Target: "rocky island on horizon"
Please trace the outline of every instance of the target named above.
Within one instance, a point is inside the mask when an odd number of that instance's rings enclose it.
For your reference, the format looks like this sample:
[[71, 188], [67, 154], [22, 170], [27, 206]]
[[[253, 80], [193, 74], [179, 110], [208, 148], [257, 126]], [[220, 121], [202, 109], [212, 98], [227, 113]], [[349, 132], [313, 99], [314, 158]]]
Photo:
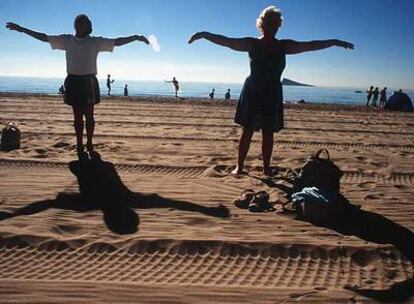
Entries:
[[283, 78], [282, 83], [282, 85], [287, 86], [298, 86], [311, 87], [315, 87], [312, 85], [300, 83], [286, 78]]

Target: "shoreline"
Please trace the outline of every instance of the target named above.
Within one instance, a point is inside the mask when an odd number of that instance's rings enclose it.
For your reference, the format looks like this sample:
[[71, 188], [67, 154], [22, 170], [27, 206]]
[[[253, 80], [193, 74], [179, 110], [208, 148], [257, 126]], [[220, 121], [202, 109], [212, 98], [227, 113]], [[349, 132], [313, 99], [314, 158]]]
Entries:
[[[101, 103], [114, 101], [131, 102], [165, 103], [170, 104], [190, 104], [207, 106], [226, 107], [232, 107], [236, 106], [238, 101], [235, 99], [228, 100], [222, 99], [216, 99], [212, 100], [208, 98], [188, 97], [182, 97], [176, 98], [172, 96], [158, 95], [140, 95], [124, 97], [125, 96], [113, 95], [108, 97], [107, 95], [101, 95]], [[284, 109], [302, 109], [325, 110], [341, 110], [352, 111], [375, 112], [385, 112], [377, 108], [367, 107], [364, 105], [351, 104], [335, 103], [320, 103], [312, 102], [300, 103], [292, 101], [284, 101]], [[57, 99], [63, 99], [59, 94], [35, 93], [13, 92], [0, 92], [0, 98], [4, 98], [7, 97], [19, 99], [34, 98]]]

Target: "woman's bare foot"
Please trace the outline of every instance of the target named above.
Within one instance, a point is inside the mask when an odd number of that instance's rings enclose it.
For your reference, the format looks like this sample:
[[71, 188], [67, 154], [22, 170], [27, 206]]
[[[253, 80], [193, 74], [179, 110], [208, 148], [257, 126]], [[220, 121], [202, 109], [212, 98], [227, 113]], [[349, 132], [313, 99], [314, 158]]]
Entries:
[[274, 168], [269, 167], [265, 167], [263, 170], [263, 174], [266, 176], [271, 177], [275, 176], [277, 174], [277, 170]]
[[84, 160], [88, 158], [88, 156], [86, 152], [85, 154], [84, 147], [83, 145], [78, 145], [76, 149], [77, 151], [77, 155], [79, 160]]

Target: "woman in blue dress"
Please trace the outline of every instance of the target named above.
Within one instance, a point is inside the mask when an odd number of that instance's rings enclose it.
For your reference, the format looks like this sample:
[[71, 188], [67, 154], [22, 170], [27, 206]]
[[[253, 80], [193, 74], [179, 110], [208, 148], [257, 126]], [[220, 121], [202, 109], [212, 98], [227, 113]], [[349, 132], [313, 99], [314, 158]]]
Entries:
[[291, 40], [280, 40], [275, 37], [282, 23], [283, 18], [280, 10], [273, 6], [269, 6], [263, 10], [257, 20], [257, 27], [262, 35], [258, 38], [249, 37], [241, 38], [232, 38], [207, 32], [196, 32], [189, 40], [189, 44], [200, 39], [205, 39], [218, 45], [227, 47], [236, 51], [248, 52], [250, 60], [250, 74], [245, 81], [240, 96], [235, 116], [235, 122], [243, 127], [238, 150], [238, 163], [232, 174], [239, 174], [243, 173], [244, 162], [248, 152], [254, 131], [262, 130], [263, 173], [268, 176], [273, 174], [270, 163], [273, 147], [273, 133], [281, 131], [284, 125], [283, 112], [283, 96], [281, 80], [281, 75], [285, 67], [285, 55], [296, 54], [311, 51], [320, 50], [335, 46], [342, 47], [348, 49], [353, 49], [353, 44], [335, 39], [303, 42]]

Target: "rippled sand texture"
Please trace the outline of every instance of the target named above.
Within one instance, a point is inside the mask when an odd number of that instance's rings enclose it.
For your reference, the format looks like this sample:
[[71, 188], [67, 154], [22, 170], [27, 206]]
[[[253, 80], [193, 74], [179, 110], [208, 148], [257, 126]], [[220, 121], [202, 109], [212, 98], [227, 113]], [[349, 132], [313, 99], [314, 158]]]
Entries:
[[[22, 132], [22, 146], [20, 150], [0, 154], [0, 303], [341, 303], [414, 302], [413, 264], [414, 256], [414, 114], [386, 113], [355, 106], [291, 105], [286, 108], [286, 129], [277, 134], [272, 163], [280, 172], [273, 178], [265, 178], [262, 173], [260, 133], [255, 134], [246, 165], [249, 174], [236, 177], [229, 174], [236, 162], [237, 142], [241, 129], [233, 123], [234, 103], [148, 98], [136, 100], [117, 98], [104, 99], [96, 108], [96, 150], [102, 155], [102, 161], [80, 163], [76, 161], [71, 111], [58, 97], [34, 95], [0, 95], [0, 122], [17, 122]], [[349, 228], [319, 227], [282, 213], [278, 204], [275, 212], [254, 213], [236, 208], [232, 202], [245, 189], [266, 190], [274, 203], [286, 202], [290, 184], [287, 178], [290, 169], [300, 168], [308, 156], [325, 147], [344, 173], [340, 189], [349, 202], [362, 207], [356, 218], [349, 218]], [[79, 194], [79, 182], [84, 195]]]

